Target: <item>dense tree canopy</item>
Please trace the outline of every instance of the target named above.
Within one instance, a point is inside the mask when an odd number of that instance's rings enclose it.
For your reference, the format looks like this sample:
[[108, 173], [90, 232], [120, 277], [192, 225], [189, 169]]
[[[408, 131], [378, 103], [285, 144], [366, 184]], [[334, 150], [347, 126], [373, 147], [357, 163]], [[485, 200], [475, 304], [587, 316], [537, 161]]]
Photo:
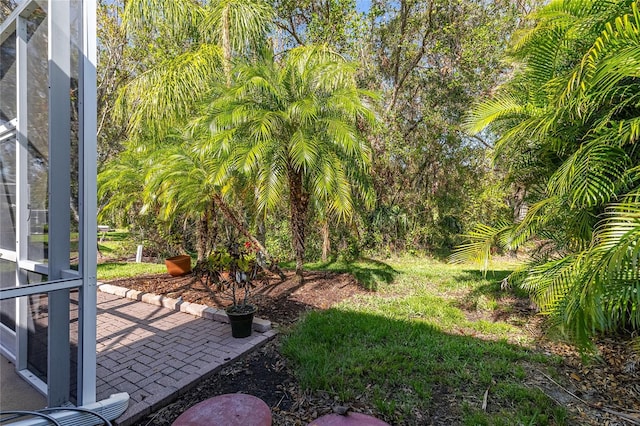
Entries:
[[[493, 143], [487, 135], [469, 135], [461, 126], [463, 114], [473, 99], [489, 92], [511, 69], [501, 61], [502, 52], [530, 2], [463, 0], [426, 0], [372, 1], [369, 11], [358, 12], [355, 0], [330, 0], [254, 2], [234, 1], [210, 2], [186, 0], [139, 0], [105, 3], [105, 34], [104, 56], [109, 58], [112, 50], [118, 54], [108, 63], [112, 72], [104, 73], [104, 130], [101, 142], [104, 160], [112, 158], [113, 163], [103, 163], [107, 180], [109, 164], [118, 165], [116, 154], [124, 149], [123, 162], [137, 156], [139, 189], [161, 188], [151, 170], [170, 170], [166, 167], [150, 168], [149, 158], [166, 159], [176, 155], [176, 143], [188, 148], [201, 141], [202, 133], [188, 134], [189, 123], [219, 95], [213, 88], [235, 85], [240, 63], [262, 62], [261, 51], [273, 50], [275, 63], [282, 63], [296, 47], [323, 45], [354, 64], [354, 81], [358, 87], [378, 94], [379, 102], [370, 105], [383, 125], [374, 128], [357, 121], [356, 128], [371, 148], [369, 174], [376, 202], [353, 201], [351, 221], [337, 221], [336, 210], [325, 206], [322, 198], [310, 199], [305, 250], [310, 257], [320, 256], [319, 244], [326, 259], [329, 254], [358, 255], [363, 249], [384, 254], [399, 250], [449, 249], [459, 238], [459, 233], [484, 220], [492, 221], [511, 216], [507, 202], [512, 198], [513, 187], [499, 185], [500, 171], [490, 165], [487, 154]], [[270, 206], [270, 213], [261, 213], [264, 203], [251, 201], [246, 186], [256, 185], [256, 180], [244, 182], [245, 188], [218, 188], [218, 196], [236, 212], [244, 212], [240, 221], [282, 257], [291, 257], [294, 245], [287, 235], [291, 235], [287, 197]], [[179, 209], [187, 203], [169, 203], [165, 193], [128, 208], [146, 211], [175, 224], [217, 216], [203, 210]], [[116, 212], [116, 204], [107, 202], [109, 191], [105, 190], [102, 204]], [[187, 248], [204, 247], [195, 240], [185, 242]], [[132, 218], [136, 215], [113, 214], [114, 218]], [[171, 216], [161, 214], [170, 204]], [[184, 150], [182, 158], [196, 154]]]
[[[141, 46], [148, 46], [145, 60], [130, 71], [131, 75], [120, 86], [109, 118], [116, 122], [124, 122], [126, 126], [125, 148], [119, 157], [106, 164], [100, 176], [102, 197], [111, 199], [103, 205], [102, 216], [118, 214], [119, 209], [152, 212], [157, 219], [151, 218], [151, 222], [166, 221], [170, 229], [179, 219], [196, 221], [195, 241], [199, 259], [203, 259], [211, 246], [213, 211], [213, 198], [222, 203], [221, 192], [224, 187], [214, 187], [206, 177], [217, 172], [212, 168], [215, 163], [193, 151], [188, 139], [183, 138], [184, 128], [198, 110], [198, 105], [210, 96], [211, 88], [221, 80], [230, 85], [230, 69], [234, 60], [245, 59], [258, 49], [269, 29], [272, 15], [269, 6], [259, 1], [228, 1], [200, 3], [189, 1], [140, 0], [126, 2], [126, 7], [119, 9], [120, 29], [125, 35], [126, 44], [138, 47], [134, 50], [139, 53]], [[133, 163], [138, 164], [137, 174], [119, 173]], [[117, 194], [125, 189], [136, 190], [128, 194], [129, 198]], [[131, 200], [132, 194], [142, 194], [145, 198], [135, 197]], [[112, 15], [106, 14], [108, 24]]]
[[319, 243], [325, 259], [331, 250], [357, 256], [363, 249], [383, 254], [398, 250], [445, 250], [460, 242], [462, 232], [472, 241], [458, 248], [453, 259], [476, 257], [487, 262], [496, 243], [511, 251], [521, 249], [533, 254], [533, 262], [510, 278], [531, 291], [542, 310], [554, 317], [566, 334], [584, 343], [596, 332], [640, 327], [638, 306], [638, 155], [634, 145], [638, 136], [638, 2], [629, 0], [494, 1], [476, 0], [372, 0], [369, 11], [358, 11], [354, 0], [257, 1], [135, 0], [101, 4], [101, 55], [106, 66], [100, 75], [101, 189], [104, 216], [129, 225], [138, 220], [141, 228], [174, 229], [178, 223], [192, 223], [197, 231], [175, 247], [197, 251], [200, 258], [216, 243], [220, 215], [257, 243], [275, 248], [279, 256], [296, 258], [299, 272], [305, 257], [319, 257]]

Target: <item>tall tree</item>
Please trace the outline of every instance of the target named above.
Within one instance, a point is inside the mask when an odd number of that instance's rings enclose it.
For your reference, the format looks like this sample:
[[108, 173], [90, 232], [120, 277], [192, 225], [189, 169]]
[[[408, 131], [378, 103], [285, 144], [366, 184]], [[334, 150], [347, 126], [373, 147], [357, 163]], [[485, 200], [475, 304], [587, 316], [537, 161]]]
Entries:
[[229, 82], [230, 76], [229, 70], [233, 59], [250, 56], [264, 42], [272, 21], [272, 9], [262, 1], [224, 0], [209, 2], [200, 2], [193, 0], [132, 0], [127, 2], [124, 14], [124, 26], [134, 34], [142, 32], [153, 35], [154, 43], [164, 49], [164, 55], [151, 67], [139, 75], [119, 94], [120, 113], [129, 119], [130, 130], [134, 136], [141, 134], [146, 138], [150, 136], [162, 139], [170, 129], [184, 124], [192, 116], [197, 104], [209, 95], [209, 88], [222, 78]]
[[[97, 13], [98, 58], [100, 65], [97, 70], [98, 130], [98, 161], [100, 166], [123, 150], [123, 144], [127, 137], [127, 122], [123, 117], [117, 118], [114, 110], [119, 91], [134, 77], [150, 67], [158, 59], [148, 47], [153, 44], [147, 33], [137, 33], [128, 37], [121, 23], [124, 11], [124, 1], [100, 0], [98, 4]], [[136, 42], [132, 43], [133, 38]]]
[[375, 115], [366, 100], [371, 94], [358, 89], [355, 78], [356, 67], [329, 49], [319, 46], [293, 48], [278, 63], [271, 53], [265, 51], [263, 59], [253, 64], [241, 66], [235, 72], [236, 78], [231, 86], [219, 85], [199, 122], [200, 126], [212, 133], [208, 149], [211, 155], [222, 159], [226, 173], [219, 176], [222, 183], [229, 174], [237, 171], [253, 175], [257, 186], [257, 202], [260, 209], [273, 208], [283, 197], [288, 196], [293, 247], [296, 257], [296, 274], [302, 281], [305, 245], [305, 233], [308, 208], [312, 199], [318, 200], [344, 220], [354, 212], [353, 201], [356, 195], [369, 205], [373, 200], [373, 193], [367, 181], [370, 162], [370, 147], [359, 131], [360, 125], [375, 123]]
[[[504, 200], [495, 201], [486, 194], [496, 194], [496, 181], [485, 152], [492, 144], [485, 137], [468, 135], [461, 127], [463, 113], [476, 96], [486, 94], [509, 69], [500, 61], [508, 39], [519, 23], [520, 12], [537, 1], [514, 2], [502, 0], [487, 1], [477, 0], [418, 1], [412, 0], [373, 0], [367, 12], [357, 12], [355, 0], [311, 0], [298, 2], [279, 0], [273, 2], [279, 14], [277, 24], [285, 36], [284, 46], [300, 45], [323, 40], [349, 58], [359, 62], [358, 79], [363, 86], [381, 93], [383, 110], [380, 115], [385, 124], [377, 133], [368, 135], [374, 150], [372, 172], [377, 195], [377, 205], [374, 212], [366, 212], [366, 222], [376, 224], [363, 230], [367, 241], [375, 241], [375, 248], [425, 248], [451, 245], [456, 234], [477, 221], [482, 212], [488, 212], [497, 217], [502, 217]], [[395, 227], [398, 232], [385, 232], [382, 227], [403, 217], [403, 225]]]
[[305, 0], [301, 1], [287, 0], [271, 0], [277, 15], [276, 24], [281, 34], [277, 38], [280, 44], [277, 48], [284, 49], [311, 44], [326, 44], [343, 54], [348, 55], [355, 59], [358, 55], [358, 39], [364, 35], [363, 28], [363, 16], [356, 11], [356, 0]]
[[[395, 1], [373, 1], [367, 17], [371, 33], [366, 42], [362, 79], [367, 86], [383, 92], [385, 126], [383, 132], [374, 138], [374, 176], [378, 199], [377, 211], [373, 213], [380, 223], [394, 222], [394, 218], [407, 217], [407, 226], [399, 230], [394, 247], [424, 248], [450, 246], [457, 233], [477, 220], [478, 212], [470, 211], [482, 199], [492, 203], [491, 208], [476, 206], [482, 210], [500, 212], [497, 204], [481, 194], [491, 189], [492, 169], [487, 161], [486, 153], [492, 143], [481, 135], [476, 137], [468, 135], [461, 127], [464, 112], [475, 97], [488, 93], [496, 82], [510, 70], [500, 61], [508, 39], [518, 24], [518, 11], [513, 2], [468, 0], [430, 1], [399, 0]], [[382, 218], [383, 214], [392, 214], [387, 219]]]
[[[129, 37], [128, 42], [137, 46], [141, 43], [152, 48], [149, 54], [153, 59], [145, 62], [146, 67], [139, 70], [132, 80], [120, 90], [116, 104], [116, 117], [127, 121], [129, 139], [126, 147], [131, 156], [156, 156], [159, 151], [172, 158], [190, 159], [201, 165], [207, 165], [185, 151], [181, 155], [173, 151], [175, 144], [182, 145], [182, 140], [170, 136], [187, 124], [197, 110], [199, 103], [210, 97], [210, 89], [221, 80], [230, 85], [231, 79], [230, 69], [235, 58], [248, 58], [264, 43], [272, 18], [272, 10], [262, 1], [223, 0], [215, 2], [201, 2], [190, 0], [129, 0], [123, 14], [123, 25]], [[177, 194], [158, 184], [147, 186], [162, 192], [163, 196], [154, 200], [164, 202], [164, 212], [176, 212], [176, 203], [195, 208], [190, 210], [178, 209], [184, 214], [197, 214], [199, 258], [205, 257], [203, 240], [208, 234], [202, 220], [211, 219], [212, 202], [185, 203], [183, 198], [169, 199]], [[172, 173], [164, 173], [147, 161], [142, 161], [148, 167], [140, 172], [140, 181], [146, 176], [150, 183], [157, 182], [158, 174], [177, 184], [186, 185], [185, 176], [174, 169]], [[222, 189], [208, 186], [206, 191], [214, 191], [203, 199], [213, 198], [220, 203], [224, 202], [218, 191]], [[202, 192], [191, 192], [191, 197], [202, 199]], [[200, 171], [215, 172], [201, 166]], [[224, 208], [222, 212], [231, 213], [231, 208]], [[177, 164], [187, 167], [184, 161]]]

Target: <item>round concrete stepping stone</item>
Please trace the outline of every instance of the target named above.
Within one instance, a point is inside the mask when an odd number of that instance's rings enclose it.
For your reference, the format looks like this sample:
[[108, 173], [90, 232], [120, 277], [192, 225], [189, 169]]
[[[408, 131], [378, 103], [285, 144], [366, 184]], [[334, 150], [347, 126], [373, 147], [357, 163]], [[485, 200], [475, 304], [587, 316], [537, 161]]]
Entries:
[[271, 426], [272, 422], [270, 409], [265, 402], [258, 398], [251, 395], [241, 394], [225, 394], [208, 399], [197, 404], [189, 408], [176, 419], [171, 426], [197, 426], [207, 425], [216, 426]]
[[367, 415], [359, 413], [353, 413], [349, 412], [347, 415], [331, 414], [323, 416], [309, 423], [308, 426], [390, 426], [389, 424], [383, 421]]

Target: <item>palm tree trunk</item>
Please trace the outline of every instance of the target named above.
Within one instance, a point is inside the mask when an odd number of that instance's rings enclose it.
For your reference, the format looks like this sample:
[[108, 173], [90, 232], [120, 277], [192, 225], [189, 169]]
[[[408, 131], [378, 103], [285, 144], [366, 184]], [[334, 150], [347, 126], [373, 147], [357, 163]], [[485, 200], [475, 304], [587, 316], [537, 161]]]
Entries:
[[206, 212], [198, 217], [196, 225], [196, 240], [197, 262], [204, 261], [207, 256], [206, 250], [207, 244], [207, 238], [209, 233], [208, 226], [208, 216]]
[[293, 169], [293, 167], [289, 166], [288, 176], [289, 178], [291, 227], [292, 237], [292, 243], [296, 259], [296, 277], [301, 283], [303, 280], [303, 272], [305, 245], [305, 222], [309, 199], [308, 195], [304, 189], [303, 182], [302, 173]]
[[205, 212], [197, 219], [196, 228], [196, 249], [198, 258], [197, 261], [203, 261], [208, 257], [217, 237], [217, 225], [215, 222], [215, 202], [213, 200], [210, 205], [206, 207]]
[[327, 219], [325, 219], [322, 224], [321, 232], [323, 244], [322, 245], [322, 262], [327, 262], [329, 253], [331, 249], [330, 232], [329, 223]]
[[216, 212], [216, 206], [215, 201], [212, 200], [210, 206], [207, 211], [209, 216], [208, 221], [209, 225], [208, 242], [208, 256], [213, 248], [215, 247], [218, 236], [218, 224]]

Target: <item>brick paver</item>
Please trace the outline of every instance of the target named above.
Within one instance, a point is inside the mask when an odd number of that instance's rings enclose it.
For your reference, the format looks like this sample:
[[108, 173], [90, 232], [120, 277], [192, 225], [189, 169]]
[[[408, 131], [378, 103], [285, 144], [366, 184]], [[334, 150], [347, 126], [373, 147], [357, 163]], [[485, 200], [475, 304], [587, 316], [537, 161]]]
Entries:
[[250, 338], [232, 339], [229, 325], [161, 307], [104, 293], [98, 291], [97, 344], [97, 360], [98, 400], [107, 399], [111, 393], [126, 392], [130, 395], [129, 409], [114, 422], [120, 426], [126, 426], [166, 404], [204, 378], [216, 372], [224, 365], [229, 363], [275, 336], [274, 330], [261, 333], [254, 331]]

